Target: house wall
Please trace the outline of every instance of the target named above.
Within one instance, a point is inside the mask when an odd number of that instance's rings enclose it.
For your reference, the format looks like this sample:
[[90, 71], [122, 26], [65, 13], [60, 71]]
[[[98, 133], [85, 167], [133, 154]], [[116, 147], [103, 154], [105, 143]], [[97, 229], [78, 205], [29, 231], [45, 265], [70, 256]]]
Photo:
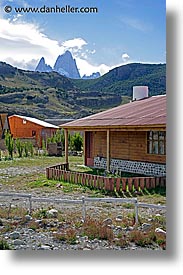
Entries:
[[6, 149], [5, 140], [0, 138], [0, 150], [5, 150]]
[[11, 134], [12, 134], [14, 138], [33, 138], [32, 130], [33, 131], [37, 132], [36, 133], [34, 137], [36, 140], [37, 146], [41, 146], [41, 140], [44, 138], [49, 137], [57, 130], [50, 128], [44, 128], [44, 127], [26, 120], [26, 123], [23, 123], [23, 119], [18, 117], [12, 117], [9, 117], [9, 122]]
[[0, 114], [0, 150], [5, 150], [6, 148], [4, 138], [5, 130], [9, 130], [9, 127], [7, 114]]
[[[132, 131], [111, 131], [110, 134], [110, 157], [113, 159], [119, 159], [135, 161], [142, 161], [165, 164], [166, 162], [166, 156], [164, 155], [157, 155], [147, 154], [147, 133], [144, 131], [140, 132], [139, 130], [138, 132]], [[94, 135], [93, 150], [93, 158], [98, 156], [106, 158], [107, 156], [107, 135], [106, 131], [95, 131], [93, 137]]]
[[[116, 171], [119, 173], [122, 171], [130, 172], [147, 175], [160, 176], [166, 176], [166, 155], [157, 155], [147, 154], [147, 132], [143, 131], [142, 132], [128, 131], [110, 131], [110, 171]], [[102, 168], [107, 169], [107, 131], [97, 131], [93, 132], [92, 153], [90, 157], [94, 160], [85, 164], [96, 167], [97, 168]], [[91, 162], [94, 165], [90, 165]]]
[[0, 139], [3, 138], [3, 134], [5, 129], [9, 129], [8, 121], [7, 114], [0, 114]]

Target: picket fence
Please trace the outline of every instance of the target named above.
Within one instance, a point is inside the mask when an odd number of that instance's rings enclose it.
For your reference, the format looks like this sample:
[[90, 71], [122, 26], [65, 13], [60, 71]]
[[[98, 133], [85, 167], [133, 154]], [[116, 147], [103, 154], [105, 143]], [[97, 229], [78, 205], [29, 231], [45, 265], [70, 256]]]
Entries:
[[97, 189], [114, 192], [114, 191], [119, 192], [127, 192], [142, 191], [145, 189], [150, 190], [148, 189], [153, 189], [157, 187], [166, 187], [166, 177], [119, 177], [117, 178], [113, 177], [109, 177], [94, 175], [83, 173], [68, 171], [68, 163], [64, 163], [46, 168], [46, 175], [47, 179], [68, 182], [76, 184], [79, 184]]

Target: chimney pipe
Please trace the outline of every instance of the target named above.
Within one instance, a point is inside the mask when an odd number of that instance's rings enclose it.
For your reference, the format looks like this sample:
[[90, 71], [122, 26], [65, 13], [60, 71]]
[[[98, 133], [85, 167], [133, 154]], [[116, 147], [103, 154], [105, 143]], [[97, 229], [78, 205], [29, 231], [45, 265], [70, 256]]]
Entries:
[[133, 101], [143, 99], [148, 97], [148, 86], [133, 86]]

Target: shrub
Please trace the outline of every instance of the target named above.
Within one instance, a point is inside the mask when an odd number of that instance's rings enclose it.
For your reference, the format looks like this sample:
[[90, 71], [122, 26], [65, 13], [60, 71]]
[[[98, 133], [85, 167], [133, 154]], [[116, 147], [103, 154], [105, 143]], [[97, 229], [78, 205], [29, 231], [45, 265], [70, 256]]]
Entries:
[[34, 148], [32, 143], [30, 141], [28, 146], [29, 148], [30, 156], [33, 157], [34, 153]]
[[115, 245], [122, 247], [124, 247], [128, 246], [129, 242], [128, 237], [127, 239], [126, 235], [123, 235], [119, 236], [116, 238], [114, 240]]
[[112, 229], [105, 225], [104, 225], [100, 227], [99, 230], [99, 238], [105, 240], [112, 241], [114, 237], [114, 235]]
[[31, 221], [27, 224], [28, 228], [29, 228], [35, 231], [37, 231], [35, 230], [39, 228], [39, 224], [38, 223], [34, 221]]
[[0, 250], [10, 250], [11, 249], [9, 245], [6, 240], [1, 239], [0, 242]]
[[43, 219], [41, 218], [46, 218], [47, 216], [47, 210], [42, 208], [40, 209], [35, 213], [35, 217], [39, 218]]
[[105, 225], [100, 221], [98, 221], [90, 218], [86, 220], [83, 225], [83, 234], [88, 236], [90, 240], [91, 239], [96, 239], [94, 238], [102, 239], [106, 240], [111, 241], [113, 240], [114, 236], [112, 229]]
[[15, 148], [15, 145], [14, 140], [11, 134], [7, 129], [5, 132], [5, 144], [9, 154], [10, 158], [13, 159], [13, 152]]
[[29, 144], [30, 143], [26, 142], [24, 144], [24, 149], [25, 157], [28, 157], [29, 155]]
[[21, 157], [23, 156], [24, 144], [20, 139], [16, 139], [16, 147], [18, 151], [18, 157], [22, 158]]
[[142, 232], [138, 230], [133, 230], [135, 231], [132, 231], [129, 237], [129, 240], [140, 246], [144, 246], [152, 244], [156, 241], [156, 236], [154, 232], [152, 231], [146, 232]]
[[63, 146], [65, 142], [65, 138], [63, 128], [60, 132], [60, 130], [55, 131], [57, 132], [52, 136], [53, 137], [47, 138], [47, 143], [56, 143], [61, 142]]
[[54, 233], [54, 239], [58, 240], [59, 241], [65, 241], [70, 244], [75, 244], [76, 242], [76, 230], [73, 228], [67, 228], [66, 230], [62, 232], [58, 232]]
[[70, 139], [70, 147], [73, 149], [71, 150], [80, 151], [82, 150], [83, 143], [83, 139], [80, 133], [75, 133], [74, 135], [70, 137], [71, 141]]
[[164, 251], [166, 248], [166, 235], [161, 233], [155, 233], [156, 238], [156, 242]]
[[99, 237], [99, 226], [100, 226], [99, 222], [90, 218], [86, 220], [85, 221], [83, 225], [83, 235], [87, 235], [89, 238], [90, 239], [100, 238]]

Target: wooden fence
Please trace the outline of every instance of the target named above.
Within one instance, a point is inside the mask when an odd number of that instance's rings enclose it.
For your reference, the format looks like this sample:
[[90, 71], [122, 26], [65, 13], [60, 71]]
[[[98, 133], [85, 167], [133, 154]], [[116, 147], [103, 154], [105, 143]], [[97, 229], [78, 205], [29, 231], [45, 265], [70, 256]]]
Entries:
[[[31, 215], [32, 211], [32, 203], [35, 202], [46, 202], [59, 204], [81, 204], [82, 206], [82, 218], [84, 222], [86, 218], [86, 203], [89, 202], [93, 203], [97, 202], [122, 203], [131, 203], [134, 205], [135, 215], [135, 219], [136, 225], [138, 222], [138, 209], [144, 207], [142, 208], [147, 208], [165, 210], [166, 212], [166, 206], [164, 205], [157, 205], [153, 204], [139, 203], [137, 199], [138, 198], [96, 198], [84, 197], [83, 195], [81, 199], [67, 199], [51, 197], [34, 197], [30, 194], [20, 193], [18, 193], [0, 192], [0, 197], [11, 197], [15, 199], [16, 198], [28, 199], [29, 201], [29, 212]], [[11, 202], [10, 205], [11, 207]]]
[[125, 192], [129, 191], [130, 192], [138, 191], [146, 189], [153, 189], [157, 187], [166, 187], [166, 177], [123, 177], [121, 178], [107, 177], [76, 172], [71, 171], [67, 171], [67, 167], [68, 167], [66, 163], [46, 168], [46, 173], [47, 179], [50, 179], [78, 184], [79, 184], [97, 189], [108, 191]]

